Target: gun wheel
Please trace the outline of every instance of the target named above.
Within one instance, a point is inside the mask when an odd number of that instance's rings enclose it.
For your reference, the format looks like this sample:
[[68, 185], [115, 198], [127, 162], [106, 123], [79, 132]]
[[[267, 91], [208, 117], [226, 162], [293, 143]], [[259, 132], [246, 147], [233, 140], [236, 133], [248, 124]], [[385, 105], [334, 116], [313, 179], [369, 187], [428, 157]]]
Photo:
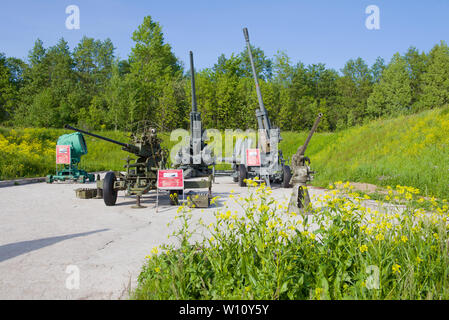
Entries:
[[246, 186], [246, 182], [243, 180], [247, 179], [247, 170], [244, 164], [240, 164], [239, 169], [239, 173], [238, 182], [240, 187], [244, 187]]
[[284, 165], [283, 168], [283, 174], [282, 187], [285, 188], [290, 188], [291, 186], [290, 182], [291, 178], [291, 170], [289, 166], [288, 165]]
[[114, 190], [114, 182], [116, 181], [116, 177], [114, 173], [115, 172], [107, 172], [105, 176], [103, 183], [103, 198], [106, 205], [107, 206], [111, 206], [115, 205], [117, 198], [117, 190]]

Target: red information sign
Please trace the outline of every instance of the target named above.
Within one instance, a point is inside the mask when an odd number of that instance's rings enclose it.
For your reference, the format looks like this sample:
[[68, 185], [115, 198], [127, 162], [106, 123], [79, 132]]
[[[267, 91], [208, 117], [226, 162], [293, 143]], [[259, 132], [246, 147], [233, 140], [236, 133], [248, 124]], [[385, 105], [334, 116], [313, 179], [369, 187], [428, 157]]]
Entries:
[[247, 166], [261, 166], [260, 154], [260, 150], [258, 149], [247, 149], [246, 152], [246, 162]]
[[56, 164], [70, 164], [71, 162], [71, 153], [70, 155], [71, 146], [69, 145], [57, 145], [56, 148]]
[[169, 170], [158, 170], [158, 178], [157, 185], [158, 189], [164, 189], [175, 190], [179, 189], [181, 190], [184, 188], [183, 171], [182, 169], [173, 169]]

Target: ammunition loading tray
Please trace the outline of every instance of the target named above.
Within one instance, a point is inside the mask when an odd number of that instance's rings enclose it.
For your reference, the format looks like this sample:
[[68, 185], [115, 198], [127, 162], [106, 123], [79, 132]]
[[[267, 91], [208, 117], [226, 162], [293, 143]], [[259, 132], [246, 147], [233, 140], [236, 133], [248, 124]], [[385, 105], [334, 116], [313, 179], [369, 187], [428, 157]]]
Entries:
[[75, 190], [77, 198], [83, 199], [102, 198], [102, 191], [101, 189], [93, 188], [79, 188]]
[[190, 191], [186, 193], [187, 201], [187, 205], [191, 208], [208, 208], [210, 204], [210, 194], [207, 192], [200, 192]]

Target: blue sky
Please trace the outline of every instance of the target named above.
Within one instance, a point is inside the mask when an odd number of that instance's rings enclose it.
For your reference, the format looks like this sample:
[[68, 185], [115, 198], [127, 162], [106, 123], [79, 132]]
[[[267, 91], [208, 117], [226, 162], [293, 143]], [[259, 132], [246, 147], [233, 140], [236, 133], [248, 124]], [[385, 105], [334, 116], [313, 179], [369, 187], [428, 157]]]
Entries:
[[[24, 59], [38, 37], [46, 47], [56, 44], [59, 38], [64, 37], [72, 49], [84, 35], [98, 39], [110, 38], [116, 48], [115, 54], [125, 59], [133, 46], [131, 35], [147, 14], [162, 25], [166, 41], [171, 45], [176, 56], [188, 66], [189, 50], [194, 51], [196, 70], [213, 66], [220, 54], [228, 55], [242, 51], [245, 45], [242, 28], [248, 27], [252, 44], [263, 49], [266, 55], [271, 57], [279, 50], [286, 52], [294, 63], [301, 61], [306, 64], [321, 62], [332, 68], [340, 70], [348, 59], [361, 57], [371, 65], [379, 55], [387, 61], [397, 52], [404, 53], [411, 45], [427, 52], [441, 40], [449, 42], [449, 0], [410, 1], [396, 0], [284, 0], [272, 1], [264, 0], [228, 1], [200, 0], [183, 1], [125, 0], [33, 0], [15, 0], [2, 3], [0, 10], [0, 52]], [[80, 10], [80, 30], [69, 30], [64, 26], [67, 15], [64, 11], [68, 5], [77, 5]], [[380, 10], [380, 30], [368, 30], [365, 26], [366, 15], [365, 8], [369, 5], [377, 5]]]

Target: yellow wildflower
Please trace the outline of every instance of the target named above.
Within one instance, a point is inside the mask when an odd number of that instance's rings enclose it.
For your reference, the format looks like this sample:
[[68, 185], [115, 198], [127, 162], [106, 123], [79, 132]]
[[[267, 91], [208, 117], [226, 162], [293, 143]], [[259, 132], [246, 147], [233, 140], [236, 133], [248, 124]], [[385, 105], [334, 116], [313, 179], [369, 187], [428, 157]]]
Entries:
[[381, 241], [384, 240], [384, 235], [382, 233], [378, 233], [380, 234], [377, 234], [375, 238], [377, 241]]
[[363, 253], [367, 251], [368, 249], [367, 245], [361, 245], [359, 248], [359, 250]]
[[401, 269], [400, 271], [401, 266], [397, 264], [395, 264], [392, 266], [392, 270], [394, 274], [397, 273], [401, 273]]
[[215, 204], [216, 200], [220, 197], [218, 196], [216, 196], [212, 198], [210, 202], [211, 205]]

